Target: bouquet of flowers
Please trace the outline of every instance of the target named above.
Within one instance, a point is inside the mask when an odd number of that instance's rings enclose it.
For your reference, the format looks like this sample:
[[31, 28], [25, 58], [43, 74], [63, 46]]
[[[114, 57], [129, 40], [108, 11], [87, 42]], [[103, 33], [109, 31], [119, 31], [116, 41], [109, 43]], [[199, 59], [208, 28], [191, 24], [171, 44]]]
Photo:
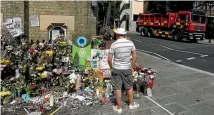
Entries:
[[137, 66], [135, 69], [135, 71], [133, 75], [134, 77], [134, 85], [137, 91], [137, 92], [141, 92], [141, 91], [145, 93], [147, 88], [153, 89], [152, 88], [154, 83], [154, 79], [156, 78], [157, 71], [151, 68], [145, 68], [142, 66]]

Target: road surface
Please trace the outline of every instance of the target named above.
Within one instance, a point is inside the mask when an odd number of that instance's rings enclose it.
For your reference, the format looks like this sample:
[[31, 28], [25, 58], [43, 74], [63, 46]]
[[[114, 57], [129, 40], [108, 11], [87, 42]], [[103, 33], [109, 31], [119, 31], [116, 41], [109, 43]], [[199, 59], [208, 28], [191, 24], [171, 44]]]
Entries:
[[175, 41], [158, 38], [143, 37], [136, 33], [130, 33], [129, 35], [133, 41], [136, 46], [137, 49], [143, 52], [148, 53], [167, 60], [187, 66], [202, 70], [209, 72], [214, 73], [214, 44], [197, 43], [177, 42]]

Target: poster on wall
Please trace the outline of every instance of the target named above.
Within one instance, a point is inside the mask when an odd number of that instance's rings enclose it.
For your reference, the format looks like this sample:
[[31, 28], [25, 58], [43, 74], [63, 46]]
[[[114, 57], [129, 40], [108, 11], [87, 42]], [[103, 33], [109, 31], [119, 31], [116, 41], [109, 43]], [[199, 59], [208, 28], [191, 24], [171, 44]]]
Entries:
[[108, 63], [108, 54], [109, 50], [108, 49], [106, 50], [101, 50], [101, 57], [102, 57], [100, 61], [100, 69], [110, 69], [110, 67]]
[[7, 28], [7, 29], [10, 33], [12, 36], [13, 37], [17, 37], [23, 34], [22, 30], [21, 29], [21, 24], [20, 26], [21, 22], [20, 19], [17, 18], [17, 20], [16, 18], [14, 23], [13, 19], [6, 19], [4, 23], [5, 28]]
[[19, 17], [14, 17], [13, 20], [14, 28], [19, 32], [17, 33], [22, 33], [21, 26], [21, 18]]
[[40, 26], [39, 25], [39, 17], [36, 15], [34, 15], [30, 17], [30, 20], [31, 26], [36, 27]]
[[99, 67], [99, 59], [97, 57], [96, 59], [92, 59], [91, 62], [91, 68], [94, 69], [98, 69]]

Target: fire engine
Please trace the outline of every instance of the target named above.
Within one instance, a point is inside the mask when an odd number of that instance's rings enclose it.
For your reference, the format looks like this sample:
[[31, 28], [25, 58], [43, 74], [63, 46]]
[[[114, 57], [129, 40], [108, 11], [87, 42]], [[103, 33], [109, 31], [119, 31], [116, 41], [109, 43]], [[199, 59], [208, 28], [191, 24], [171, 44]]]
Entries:
[[197, 42], [199, 39], [202, 40], [205, 38], [206, 26], [206, 22], [205, 13], [197, 11], [181, 11], [177, 12], [174, 13], [170, 12], [169, 12], [166, 14], [156, 14], [158, 13], [150, 14], [146, 14], [140, 13], [137, 21], [136, 24], [137, 25], [136, 30], [138, 32], [143, 36], [152, 37], [163, 37], [179, 41], [183, 40], [185, 38], [190, 41]]

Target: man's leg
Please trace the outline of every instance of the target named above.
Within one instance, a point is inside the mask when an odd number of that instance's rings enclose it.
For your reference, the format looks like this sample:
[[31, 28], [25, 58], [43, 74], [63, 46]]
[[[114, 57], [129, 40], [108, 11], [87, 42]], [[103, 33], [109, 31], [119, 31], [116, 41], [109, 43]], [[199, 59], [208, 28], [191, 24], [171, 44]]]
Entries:
[[130, 109], [135, 109], [139, 107], [139, 104], [135, 103], [133, 97], [134, 92], [133, 89], [133, 81], [132, 74], [131, 70], [124, 70], [122, 73], [123, 77], [122, 75], [122, 80], [125, 87], [127, 91], [129, 98], [129, 103], [130, 101], [129, 106]]
[[116, 69], [113, 69], [112, 72], [111, 82], [114, 89], [115, 91], [116, 89], [116, 97], [117, 107], [119, 110], [122, 106], [121, 97], [122, 81], [120, 74], [120, 71]]
[[129, 104], [132, 105], [134, 104], [133, 95], [134, 91], [133, 93], [133, 88], [128, 89], [127, 91], [129, 98]]
[[121, 95], [121, 90], [116, 90], [116, 97], [117, 107], [118, 109], [122, 108]]

